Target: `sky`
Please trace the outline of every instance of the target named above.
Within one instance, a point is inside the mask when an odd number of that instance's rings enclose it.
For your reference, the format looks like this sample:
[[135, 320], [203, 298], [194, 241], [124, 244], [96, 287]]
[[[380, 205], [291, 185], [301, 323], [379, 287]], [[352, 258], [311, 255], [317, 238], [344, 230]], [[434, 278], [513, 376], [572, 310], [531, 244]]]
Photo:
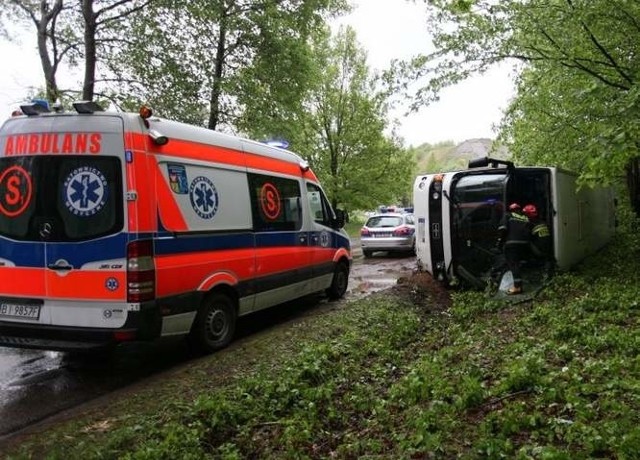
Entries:
[[[391, 114], [398, 122], [398, 134], [405, 140], [405, 144], [416, 146], [425, 143], [433, 144], [446, 141], [460, 142], [475, 138], [495, 138], [496, 134], [491, 127], [500, 121], [503, 112], [513, 94], [513, 86], [507, 66], [494, 69], [482, 76], [473, 77], [442, 92], [439, 101], [408, 115], [401, 109]], [[423, 3], [403, 0], [351, 0], [355, 7], [352, 13], [334, 24], [350, 24], [356, 31], [359, 42], [367, 52], [369, 65], [372, 70], [384, 70], [394, 58], [409, 58], [416, 54], [430, 51], [430, 43]], [[0, 119], [6, 117], [23, 101], [29, 90], [43, 85], [43, 79], [33, 33], [14, 34], [14, 42], [0, 39], [0, 60], [3, 64], [0, 74]], [[72, 85], [70, 74], [61, 73], [58, 78], [61, 86]]]

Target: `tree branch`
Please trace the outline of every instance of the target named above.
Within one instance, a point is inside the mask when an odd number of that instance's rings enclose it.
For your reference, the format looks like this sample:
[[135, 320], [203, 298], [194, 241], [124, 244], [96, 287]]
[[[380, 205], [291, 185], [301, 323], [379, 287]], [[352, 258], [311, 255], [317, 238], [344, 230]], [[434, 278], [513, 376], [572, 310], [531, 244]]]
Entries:
[[[112, 16], [99, 21], [96, 19], [96, 25], [99, 26], [106, 24], [113, 21], [122, 19], [126, 17], [147, 7], [154, 0], [148, 0], [140, 5], [136, 7], [130, 9], [118, 15]], [[96, 18], [103, 13], [108, 9], [113, 9], [118, 4], [112, 5], [96, 12], [95, 16]], [[124, 4], [132, 0], [122, 0], [116, 3]]]
[[[626, 80], [629, 84], [633, 84], [633, 81], [630, 76], [626, 74], [618, 64], [611, 54], [604, 48], [595, 35], [584, 21], [580, 19], [580, 23], [587, 34], [590, 40], [596, 47], [606, 58], [621, 77]], [[573, 4], [573, 0], [566, 0], [570, 8], [575, 12], [575, 8]]]

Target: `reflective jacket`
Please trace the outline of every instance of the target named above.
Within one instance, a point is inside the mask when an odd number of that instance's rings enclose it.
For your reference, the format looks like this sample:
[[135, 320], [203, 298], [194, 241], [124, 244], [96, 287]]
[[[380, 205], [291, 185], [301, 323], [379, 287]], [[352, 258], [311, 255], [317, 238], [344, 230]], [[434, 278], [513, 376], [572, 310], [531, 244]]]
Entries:
[[504, 215], [501, 223], [498, 229], [500, 238], [506, 244], [529, 244], [531, 231], [532, 231], [530, 222], [527, 216], [519, 212], [509, 212]]
[[536, 257], [550, 257], [552, 250], [551, 234], [548, 225], [540, 219], [537, 219], [532, 222], [531, 240], [532, 251]]

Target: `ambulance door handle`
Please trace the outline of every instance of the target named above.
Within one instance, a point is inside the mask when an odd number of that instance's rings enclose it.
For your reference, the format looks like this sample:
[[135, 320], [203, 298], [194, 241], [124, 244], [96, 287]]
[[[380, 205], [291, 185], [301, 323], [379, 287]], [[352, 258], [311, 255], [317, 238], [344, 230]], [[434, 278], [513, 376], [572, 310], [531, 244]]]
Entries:
[[72, 266], [62, 266], [54, 264], [48, 264], [48, 268], [54, 270], [66, 271], [72, 269]]
[[74, 267], [73, 266], [63, 259], [59, 259], [61, 260], [57, 260], [55, 263], [49, 264], [47, 265], [49, 269], [55, 270], [58, 271], [66, 271], [70, 270]]

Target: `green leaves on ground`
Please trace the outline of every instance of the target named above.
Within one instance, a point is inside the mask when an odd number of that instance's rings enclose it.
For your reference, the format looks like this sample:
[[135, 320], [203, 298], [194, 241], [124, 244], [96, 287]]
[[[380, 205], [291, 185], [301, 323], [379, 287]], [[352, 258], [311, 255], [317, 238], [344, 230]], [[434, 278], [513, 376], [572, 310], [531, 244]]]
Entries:
[[[45, 450], [51, 458], [348, 458], [504, 458], [537, 459], [637, 458], [640, 447], [640, 257], [640, 239], [632, 232], [619, 235], [614, 243], [573, 272], [561, 274], [533, 301], [516, 305], [498, 303], [477, 292], [453, 293], [453, 306], [447, 309], [435, 304], [418, 282], [421, 274], [389, 291], [303, 319], [294, 325], [257, 336], [242, 348], [226, 350], [192, 365], [182, 373], [94, 415], [32, 438], [14, 458], [25, 458]], [[214, 378], [225, 371], [229, 373], [224, 381]]]

